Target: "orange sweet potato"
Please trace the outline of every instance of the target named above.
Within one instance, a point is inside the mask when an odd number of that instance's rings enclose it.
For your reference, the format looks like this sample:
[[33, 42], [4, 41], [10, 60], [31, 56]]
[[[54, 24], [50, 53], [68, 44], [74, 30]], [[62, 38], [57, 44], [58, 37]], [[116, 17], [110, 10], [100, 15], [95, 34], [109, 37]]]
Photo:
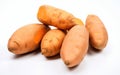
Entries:
[[76, 18], [71, 14], [63, 10], [56, 8], [52, 6], [47, 5], [43, 5], [39, 8], [37, 16], [38, 20], [47, 25], [51, 25], [56, 27], [60, 29], [65, 29], [63, 30], [69, 29], [73, 26], [77, 24], [82, 25], [83, 25], [83, 23], [80, 19]]
[[44, 35], [49, 29], [48, 27], [42, 24], [29, 24], [31, 25], [27, 25], [22, 27], [15, 31], [11, 37], [10, 38], [8, 42], [8, 50], [13, 53], [16, 54], [23, 54], [36, 50], [39, 46], [41, 40]]
[[64, 38], [65, 37], [65, 33], [62, 31], [58, 29], [54, 29], [49, 31], [48, 31], [43, 38], [41, 44], [41, 51], [44, 56], [48, 57], [57, 55], [60, 51], [61, 46]]
[[86, 27], [89, 32], [90, 36], [90, 44], [95, 48], [98, 50], [103, 50], [101, 49], [105, 48], [106, 45], [108, 40], [108, 34], [106, 29], [103, 23], [99, 18], [98, 16], [94, 15], [88, 15], [87, 19], [86, 20]]
[[62, 47], [61, 48], [60, 55], [65, 64], [69, 67], [73, 67], [79, 64], [82, 60], [86, 54], [88, 49], [89, 39], [89, 35], [87, 29], [86, 30], [85, 26], [75, 25], [77, 26], [73, 26], [68, 32], [63, 41]]

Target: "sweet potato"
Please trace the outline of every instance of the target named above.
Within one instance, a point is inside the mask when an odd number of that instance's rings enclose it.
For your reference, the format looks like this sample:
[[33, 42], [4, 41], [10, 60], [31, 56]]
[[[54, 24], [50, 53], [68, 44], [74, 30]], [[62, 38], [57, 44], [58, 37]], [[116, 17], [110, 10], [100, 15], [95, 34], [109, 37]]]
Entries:
[[49, 29], [48, 27], [42, 24], [29, 24], [31, 25], [27, 25], [22, 27], [15, 31], [11, 37], [10, 38], [8, 42], [8, 50], [11, 52], [15, 54], [23, 54], [33, 51], [39, 47], [39, 44], [41, 40], [44, 35]]
[[86, 54], [88, 49], [89, 39], [89, 34], [86, 28], [84, 27], [86, 26], [75, 25], [77, 26], [73, 26], [68, 32], [63, 41], [62, 47], [61, 48], [60, 55], [65, 64], [69, 67], [73, 67], [79, 64], [82, 60]]
[[54, 29], [49, 31], [48, 31], [43, 38], [41, 44], [41, 51], [44, 56], [48, 57], [56, 55], [60, 52], [60, 50], [63, 40], [65, 36], [65, 33], [62, 31], [58, 29]]
[[52, 25], [60, 29], [65, 29], [63, 30], [69, 29], [73, 26], [77, 24], [82, 25], [83, 25], [83, 23], [80, 19], [76, 18], [71, 14], [63, 10], [56, 8], [52, 6], [47, 5], [43, 5], [39, 8], [37, 16], [38, 20], [47, 25]]
[[90, 42], [91, 46], [92, 46], [98, 50], [103, 50], [101, 49], [105, 48], [106, 45], [108, 40], [108, 36], [107, 31], [103, 23], [98, 16], [94, 15], [88, 15], [86, 21], [86, 27], [89, 32], [90, 36]]

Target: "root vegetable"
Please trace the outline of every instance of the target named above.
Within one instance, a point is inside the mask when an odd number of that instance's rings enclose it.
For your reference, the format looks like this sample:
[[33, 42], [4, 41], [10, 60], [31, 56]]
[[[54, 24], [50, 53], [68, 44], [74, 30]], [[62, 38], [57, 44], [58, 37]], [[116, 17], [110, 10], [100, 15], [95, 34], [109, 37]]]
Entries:
[[48, 31], [43, 38], [41, 44], [41, 51], [44, 56], [48, 57], [57, 55], [60, 51], [61, 46], [64, 38], [65, 37], [65, 33], [62, 31], [58, 29], [54, 29], [49, 31]]
[[73, 67], [79, 64], [82, 60], [86, 54], [88, 49], [89, 40], [89, 36], [88, 32], [85, 27], [86, 26], [75, 25], [77, 26], [72, 27], [68, 32], [63, 41], [62, 47], [61, 48], [60, 55], [65, 64], [69, 67]]
[[80, 19], [76, 18], [71, 14], [63, 10], [56, 8], [52, 6], [47, 5], [43, 5], [39, 8], [37, 16], [38, 20], [47, 25], [52, 25], [60, 29], [65, 29], [63, 30], [69, 29], [73, 26], [77, 24], [82, 25], [83, 25], [83, 23]]
[[11, 52], [15, 54], [23, 54], [36, 50], [39, 46], [39, 44], [41, 40], [44, 35], [49, 29], [49, 28], [42, 24], [29, 24], [31, 25], [27, 25], [22, 27], [15, 31], [11, 37], [10, 38], [8, 42], [8, 50]]
[[99, 50], [103, 50], [101, 49], [105, 48], [106, 45], [108, 40], [108, 36], [107, 31], [103, 23], [99, 18], [98, 16], [94, 15], [88, 15], [87, 19], [86, 20], [86, 28], [88, 29], [90, 36], [90, 44], [95, 48]]

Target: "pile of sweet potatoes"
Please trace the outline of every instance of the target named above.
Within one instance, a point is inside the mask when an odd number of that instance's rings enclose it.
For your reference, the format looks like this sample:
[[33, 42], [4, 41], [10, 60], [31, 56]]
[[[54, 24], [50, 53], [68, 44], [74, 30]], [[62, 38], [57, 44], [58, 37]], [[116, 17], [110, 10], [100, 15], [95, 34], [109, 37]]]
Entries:
[[[95, 15], [88, 15], [85, 25], [83, 23], [80, 19], [65, 11], [58, 8], [53, 7], [48, 5], [41, 5], [39, 9], [37, 15], [38, 20], [44, 24], [30, 24], [22, 27], [15, 31], [8, 41], [8, 50], [13, 53], [19, 55], [19, 54], [23, 54], [34, 51], [35, 50], [38, 48], [40, 48], [43, 55], [47, 57], [56, 56], [54, 55], [60, 54], [60, 56], [64, 62], [68, 67], [73, 67], [79, 64], [83, 59], [87, 53], [89, 44], [90, 43], [92, 47], [96, 48], [98, 50], [102, 50], [106, 45], [108, 40], [108, 36], [107, 31], [104, 25], [100, 19]], [[50, 29], [49, 25], [56, 27], [56, 29]]]

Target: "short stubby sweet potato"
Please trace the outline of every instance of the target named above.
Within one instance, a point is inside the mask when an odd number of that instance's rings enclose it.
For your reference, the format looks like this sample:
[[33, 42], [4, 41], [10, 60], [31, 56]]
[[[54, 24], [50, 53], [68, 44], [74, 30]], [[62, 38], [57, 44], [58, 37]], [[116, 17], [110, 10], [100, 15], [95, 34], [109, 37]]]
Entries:
[[63, 30], [56, 29], [52, 29], [54, 30], [49, 30], [45, 35], [42, 40], [41, 45], [41, 51], [44, 56], [49, 57], [57, 55], [60, 51], [61, 46], [64, 38], [65, 36], [65, 32], [61, 31]]
[[90, 42], [91, 46], [97, 49], [98, 50], [103, 50], [101, 49], [105, 48], [106, 45], [108, 40], [108, 34], [106, 29], [103, 23], [98, 16], [94, 15], [88, 15], [86, 21], [86, 27], [89, 32], [90, 38]]
[[84, 27], [86, 26], [75, 25], [77, 26], [74, 26], [69, 30], [64, 39], [63, 42], [60, 53], [60, 55], [65, 64], [69, 67], [73, 67], [79, 64], [83, 59], [87, 52], [89, 43], [89, 34], [86, 28]]
[[42, 24], [30, 24], [25, 26], [24, 26], [15, 31], [10, 38], [8, 42], [8, 50], [13, 53], [16, 54], [23, 54], [36, 50], [39, 46], [41, 40], [44, 35], [49, 29], [50, 28]]

